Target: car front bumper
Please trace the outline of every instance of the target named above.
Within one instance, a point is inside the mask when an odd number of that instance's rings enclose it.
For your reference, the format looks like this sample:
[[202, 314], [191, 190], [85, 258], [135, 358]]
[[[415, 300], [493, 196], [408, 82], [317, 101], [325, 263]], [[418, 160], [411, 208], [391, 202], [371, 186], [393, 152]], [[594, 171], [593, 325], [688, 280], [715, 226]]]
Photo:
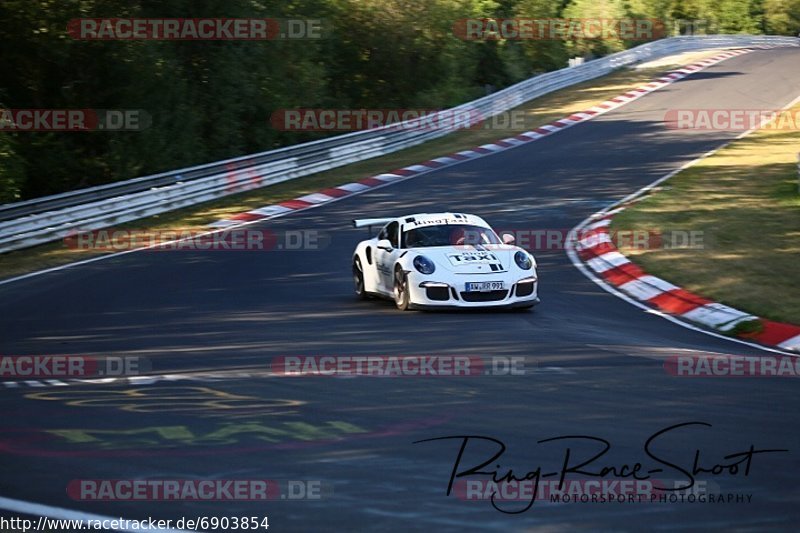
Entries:
[[533, 276], [513, 280], [509, 289], [494, 291], [466, 293], [463, 289], [463, 282], [459, 288], [455, 284], [432, 280], [409, 279], [410, 307], [418, 309], [453, 308], [514, 308], [529, 307], [540, 303], [538, 296], [538, 279]]

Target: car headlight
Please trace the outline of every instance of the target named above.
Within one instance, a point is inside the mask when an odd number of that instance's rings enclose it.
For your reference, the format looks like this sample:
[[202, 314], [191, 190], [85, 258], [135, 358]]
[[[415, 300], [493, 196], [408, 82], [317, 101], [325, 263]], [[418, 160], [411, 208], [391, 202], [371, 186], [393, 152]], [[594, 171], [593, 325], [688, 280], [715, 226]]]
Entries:
[[533, 265], [531, 258], [527, 252], [519, 251], [515, 253], [514, 259], [518, 267], [524, 270], [530, 270]]
[[416, 270], [421, 273], [428, 275], [434, 273], [435, 269], [435, 265], [433, 261], [424, 256], [421, 255], [414, 257], [413, 264]]

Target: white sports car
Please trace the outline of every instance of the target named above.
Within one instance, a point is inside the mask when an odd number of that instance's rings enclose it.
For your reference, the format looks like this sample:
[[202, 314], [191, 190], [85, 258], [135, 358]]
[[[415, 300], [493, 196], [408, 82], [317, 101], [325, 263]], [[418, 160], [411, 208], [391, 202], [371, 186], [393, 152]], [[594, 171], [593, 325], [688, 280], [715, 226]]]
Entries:
[[383, 226], [377, 236], [359, 243], [354, 253], [352, 267], [356, 294], [363, 299], [373, 296], [393, 298], [399, 310], [449, 307], [492, 307], [529, 308], [540, 302], [537, 295], [538, 281], [535, 258], [525, 250], [513, 245], [513, 235], [505, 235], [502, 240], [482, 218], [473, 215], [457, 213], [438, 213], [434, 214], [417, 214], [394, 218], [353, 220], [355, 227]]

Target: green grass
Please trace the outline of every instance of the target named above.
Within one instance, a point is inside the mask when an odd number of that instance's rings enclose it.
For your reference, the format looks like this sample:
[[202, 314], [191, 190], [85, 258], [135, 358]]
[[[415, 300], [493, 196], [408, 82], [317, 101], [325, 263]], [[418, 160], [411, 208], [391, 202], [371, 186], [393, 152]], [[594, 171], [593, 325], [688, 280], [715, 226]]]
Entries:
[[625, 250], [626, 254], [646, 271], [701, 295], [748, 312], [774, 320], [800, 324], [800, 196], [798, 192], [797, 155], [800, 150], [800, 131], [772, 130], [766, 128], [736, 141], [712, 156], [681, 172], [664, 184], [664, 189], [631, 206], [613, 219], [611, 230], [684, 229], [703, 232], [704, 246], [700, 249], [683, 249]]
[[[276, 203], [331, 187], [483, 144], [528, 131], [556, 119], [584, 110], [646, 82], [679, 65], [661, 64], [655, 68], [634, 70], [622, 69], [606, 76], [552, 93], [516, 108], [524, 113], [524, 123], [515, 129], [486, 129], [462, 130], [433, 141], [391, 154], [305, 177], [239, 194], [191, 207], [118, 225], [112, 229], [164, 230], [168, 229], [195, 230], [207, 229], [207, 224], [234, 214]], [[0, 279], [111, 253], [106, 251], [69, 249], [63, 242], [59, 241], [0, 255]], [[710, 51], [680, 56], [681, 64], [687, 64], [719, 52]]]

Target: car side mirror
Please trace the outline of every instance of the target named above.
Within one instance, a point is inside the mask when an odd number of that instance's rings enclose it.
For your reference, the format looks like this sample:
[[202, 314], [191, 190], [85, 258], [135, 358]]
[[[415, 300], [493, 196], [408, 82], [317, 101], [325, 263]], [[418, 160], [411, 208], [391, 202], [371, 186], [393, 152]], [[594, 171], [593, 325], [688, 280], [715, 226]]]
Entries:
[[378, 249], [384, 250], [389, 252], [393, 250], [391, 243], [388, 239], [382, 239], [378, 241], [376, 245]]
[[515, 238], [512, 234], [508, 233], [507, 233], [502, 235], [502, 242], [509, 245], [514, 243], [515, 242]]

